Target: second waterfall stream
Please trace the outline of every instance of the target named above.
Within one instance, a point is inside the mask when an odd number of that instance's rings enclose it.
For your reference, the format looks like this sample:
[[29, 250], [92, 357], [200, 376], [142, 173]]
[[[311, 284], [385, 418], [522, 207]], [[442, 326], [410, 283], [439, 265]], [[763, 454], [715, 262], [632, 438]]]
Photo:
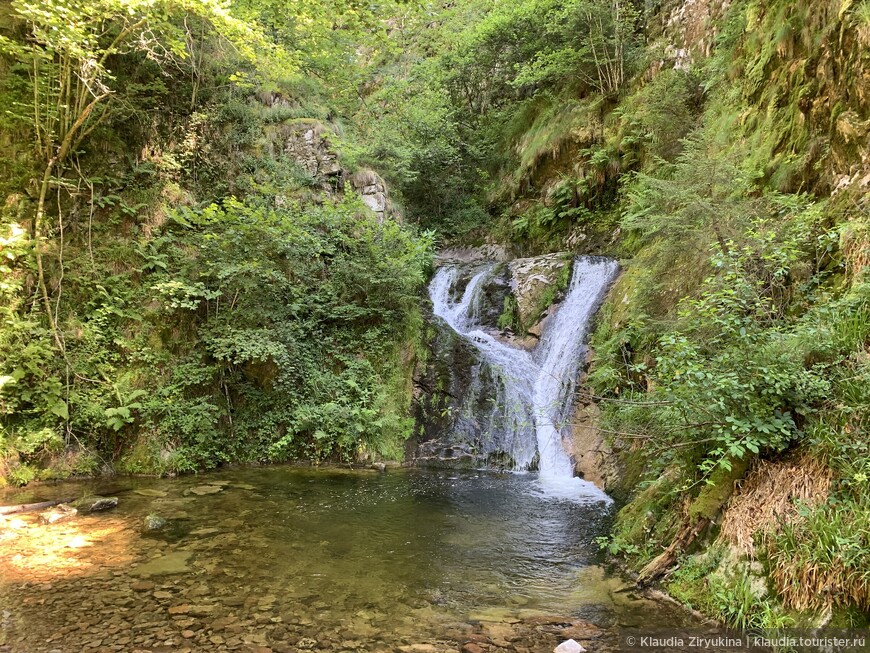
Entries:
[[434, 313], [476, 350], [481, 364], [486, 366], [493, 383], [489, 414], [477, 416], [476, 422], [486, 439], [511, 457], [515, 469], [524, 470], [532, 466], [537, 456], [539, 476], [546, 493], [585, 500], [609, 501], [607, 495], [590, 483], [573, 477], [573, 466], [562, 440], [570, 424], [575, 386], [591, 320], [618, 272], [618, 264], [613, 260], [595, 257], [579, 257], [574, 260], [571, 278], [563, 300], [546, 322], [539, 342], [533, 350], [529, 351], [505, 342], [480, 324], [479, 311], [484, 289], [496, 265], [486, 264], [476, 270], [460, 296], [456, 287], [461, 278], [461, 270], [455, 266], [444, 266], [438, 270], [429, 287]]

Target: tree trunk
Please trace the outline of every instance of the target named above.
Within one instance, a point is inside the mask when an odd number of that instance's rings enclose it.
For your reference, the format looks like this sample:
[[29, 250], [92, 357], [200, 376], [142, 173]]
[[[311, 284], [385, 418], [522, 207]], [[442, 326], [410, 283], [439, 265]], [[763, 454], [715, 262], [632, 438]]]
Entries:
[[74, 498], [68, 498], [59, 500], [25, 504], [4, 506], [0, 506], [0, 515], [8, 515], [35, 511], [53, 507], [60, 504], [70, 503], [76, 499]]
[[701, 518], [697, 522], [684, 525], [672, 542], [662, 553], [650, 562], [641, 570], [637, 582], [638, 586], [646, 586], [659, 578], [674, 565], [678, 556], [690, 546], [701, 532], [709, 525], [710, 520], [706, 518]]

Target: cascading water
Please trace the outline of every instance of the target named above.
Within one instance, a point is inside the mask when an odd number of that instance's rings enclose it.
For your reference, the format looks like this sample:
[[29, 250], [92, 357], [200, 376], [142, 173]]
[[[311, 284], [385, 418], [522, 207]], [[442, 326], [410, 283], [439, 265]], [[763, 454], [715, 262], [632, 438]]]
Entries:
[[[451, 329], [474, 347], [494, 382], [494, 395], [488, 417], [487, 437], [512, 457], [516, 469], [528, 469], [537, 455], [540, 479], [551, 486], [560, 485], [565, 489], [580, 485], [587, 495], [595, 493], [591, 484], [573, 478], [572, 464], [562, 444], [562, 437], [571, 414], [572, 398], [589, 323], [618, 271], [618, 264], [613, 260], [582, 256], [574, 261], [572, 276], [564, 300], [546, 323], [540, 342], [531, 353], [495, 338], [479, 324], [479, 312], [483, 291], [494, 267], [493, 263], [482, 267], [470, 279], [459, 301], [453, 301], [454, 290], [461, 271], [456, 267], [446, 266], [439, 269], [429, 287], [435, 315], [443, 319]], [[607, 498], [599, 490], [597, 498]]]

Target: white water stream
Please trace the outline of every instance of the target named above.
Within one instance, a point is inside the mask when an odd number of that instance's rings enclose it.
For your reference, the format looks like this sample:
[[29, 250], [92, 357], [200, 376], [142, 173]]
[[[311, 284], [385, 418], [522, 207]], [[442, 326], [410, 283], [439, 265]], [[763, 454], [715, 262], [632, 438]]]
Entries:
[[[479, 324], [479, 312], [484, 289], [495, 265], [486, 265], [474, 274], [458, 301], [454, 301], [454, 286], [461, 276], [459, 268], [447, 266], [439, 269], [429, 287], [435, 315], [443, 319], [449, 327], [476, 349], [495, 382], [491, 413], [488, 417], [488, 437], [498, 440], [500, 448], [511, 456], [517, 469], [528, 469], [537, 454], [539, 476], [551, 489], [562, 488], [557, 494], [575, 494], [579, 484], [586, 494], [594, 493], [592, 484], [573, 478], [573, 465], [561, 441], [571, 418], [573, 394], [590, 321], [618, 271], [618, 263], [609, 259], [581, 257], [574, 261], [572, 276], [564, 299], [546, 323], [540, 342], [531, 353], [496, 338]], [[603, 492], [597, 491], [601, 498], [607, 498]]]

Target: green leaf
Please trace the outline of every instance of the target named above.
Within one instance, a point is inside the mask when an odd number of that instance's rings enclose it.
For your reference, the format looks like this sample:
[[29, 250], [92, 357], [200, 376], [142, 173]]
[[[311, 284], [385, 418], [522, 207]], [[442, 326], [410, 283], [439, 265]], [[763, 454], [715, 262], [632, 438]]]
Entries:
[[68, 407], [66, 403], [62, 400], [59, 400], [50, 407], [50, 412], [64, 420], [67, 421], [69, 420]]

